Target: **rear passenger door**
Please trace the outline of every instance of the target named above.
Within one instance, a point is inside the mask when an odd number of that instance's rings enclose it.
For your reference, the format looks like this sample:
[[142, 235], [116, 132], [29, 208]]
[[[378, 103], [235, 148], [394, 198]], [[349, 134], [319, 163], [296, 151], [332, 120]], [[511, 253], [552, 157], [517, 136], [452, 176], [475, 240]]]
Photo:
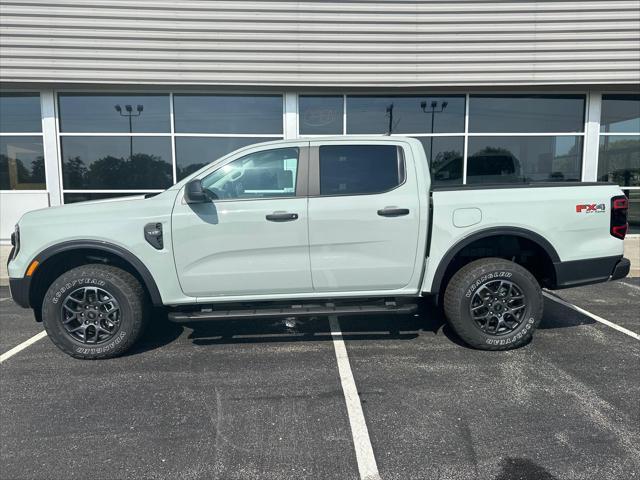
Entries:
[[351, 144], [324, 142], [311, 142], [308, 212], [311, 272], [314, 290], [320, 292], [375, 291], [398, 290], [408, 285], [414, 273], [418, 243], [420, 219], [418, 189], [412, 155], [406, 155], [402, 145], [388, 142], [370, 143], [355, 142]]

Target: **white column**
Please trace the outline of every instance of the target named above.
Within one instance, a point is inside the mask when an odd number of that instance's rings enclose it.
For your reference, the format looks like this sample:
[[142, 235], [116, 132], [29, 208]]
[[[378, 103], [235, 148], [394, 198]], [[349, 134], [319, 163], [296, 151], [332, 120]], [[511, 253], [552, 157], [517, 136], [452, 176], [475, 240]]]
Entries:
[[53, 90], [40, 91], [42, 121], [43, 139], [43, 145], [45, 165], [46, 184], [49, 195], [49, 201], [51, 206], [60, 205], [62, 202], [62, 191], [60, 169], [58, 150], [56, 117], [55, 96]]
[[[468, 154], [468, 147], [469, 119], [469, 110], [470, 94], [465, 94], [465, 105], [464, 128], [463, 151], [463, 177], [462, 181], [465, 186], [467, 183], [467, 172], [468, 164], [467, 160]], [[432, 165], [432, 159], [429, 159], [429, 164]]]
[[286, 92], [284, 96], [284, 139], [294, 139], [298, 138], [298, 101], [297, 94], [293, 92]]
[[586, 118], [584, 146], [582, 181], [597, 181], [597, 167], [599, 147], [599, 141], [600, 121], [602, 96], [601, 92], [590, 92], [588, 96]]

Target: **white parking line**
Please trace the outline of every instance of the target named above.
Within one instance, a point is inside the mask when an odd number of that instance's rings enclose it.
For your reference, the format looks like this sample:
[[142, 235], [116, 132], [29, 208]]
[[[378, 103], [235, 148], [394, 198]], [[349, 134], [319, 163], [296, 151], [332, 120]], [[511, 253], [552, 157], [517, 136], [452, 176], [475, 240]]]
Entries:
[[381, 480], [378, 470], [360, 400], [353, 376], [339, 323], [337, 317], [334, 315], [329, 317], [332, 338], [342, 387], [346, 403], [348, 416], [354, 444], [359, 473], [361, 480]]
[[640, 290], [640, 286], [635, 285], [630, 283], [624, 282], [618, 282], [618, 283], [634, 289], [636, 290]]
[[18, 353], [32, 344], [43, 338], [47, 336], [46, 332], [44, 330], [29, 339], [6, 352], [0, 355], [0, 363], [1, 363]]
[[546, 292], [542, 292], [544, 296], [593, 319], [594, 320], [610, 327], [636, 339], [636, 340], [640, 340], [640, 335], [634, 332], [587, 311], [560, 298]]
[[11, 297], [8, 297], [4, 298], [0, 298], [0, 302], [6, 301], [11, 299]]

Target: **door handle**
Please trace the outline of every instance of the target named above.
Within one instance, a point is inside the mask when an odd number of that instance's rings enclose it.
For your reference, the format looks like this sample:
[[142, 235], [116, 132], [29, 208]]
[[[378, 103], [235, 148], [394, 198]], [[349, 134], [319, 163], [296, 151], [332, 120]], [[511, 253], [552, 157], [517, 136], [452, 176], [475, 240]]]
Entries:
[[392, 217], [403, 216], [409, 214], [410, 210], [406, 208], [386, 207], [377, 211], [377, 214], [381, 216]]
[[293, 221], [298, 219], [298, 213], [278, 212], [274, 212], [271, 214], [267, 214], [265, 218], [269, 221], [278, 222], [282, 222]]

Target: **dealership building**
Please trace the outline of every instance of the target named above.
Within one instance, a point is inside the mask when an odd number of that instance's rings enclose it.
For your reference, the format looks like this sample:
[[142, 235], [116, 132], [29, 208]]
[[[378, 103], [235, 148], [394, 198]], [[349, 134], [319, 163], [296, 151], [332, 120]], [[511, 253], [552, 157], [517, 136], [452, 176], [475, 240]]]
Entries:
[[419, 138], [427, 151], [434, 185], [476, 185], [480, 183], [511, 183], [607, 181], [621, 185], [630, 198], [631, 237], [640, 232], [640, 7], [638, 1], [379, 1], [285, 1], [49, 0], [2, 1], [0, 8], [0, 242], [6, 245], [15, 223], [25, 211], [60, 204], [161, 191], [198, 168], [241, 146], [274, 139], [309, 138], [324, 135], [405, 135]]

